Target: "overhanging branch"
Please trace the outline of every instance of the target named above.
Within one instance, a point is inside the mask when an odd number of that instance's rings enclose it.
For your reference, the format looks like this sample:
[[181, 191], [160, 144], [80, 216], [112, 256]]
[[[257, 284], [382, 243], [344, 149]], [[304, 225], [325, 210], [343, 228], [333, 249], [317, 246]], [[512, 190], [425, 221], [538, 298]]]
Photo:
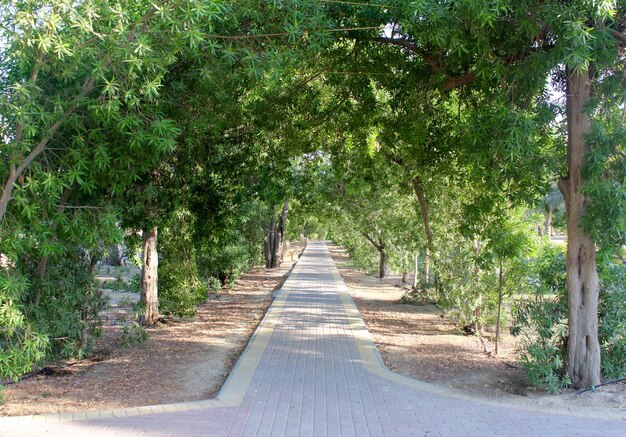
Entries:
[[417, 46], [414, 42], [404, 39], [384, 37], [377, 37], [372, 39], [371, 41], [398, 46], [408, 50], [417, 55], [431, 68], [434, 73], [444, 73], [446, 76], [446, 80], [444, 85], [444, 89], [448, 90], [462, 87], [472, 82], [476, 76], [474, 72], [470, 71], [459, 76], [453, 76], [446, 74], [440, 63], [432, 56]]

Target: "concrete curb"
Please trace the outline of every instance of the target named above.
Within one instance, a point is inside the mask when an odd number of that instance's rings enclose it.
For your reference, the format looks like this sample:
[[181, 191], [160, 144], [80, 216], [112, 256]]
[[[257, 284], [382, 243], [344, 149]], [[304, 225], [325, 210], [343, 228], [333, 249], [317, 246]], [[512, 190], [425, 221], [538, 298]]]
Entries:
[[356, 343], [358, 352], [365, 368], [368, 372], [403, 386], [430, 393], [482, 404], [488, 406], [503, 408], [520, 409], [547, 414], [554, 414], [594, 419], [617, 419], [626, 420], [626, 413], [601, 411], [579, 411], [561, 408], [549, 405], [542, 405], [521, 399], [515, 402], [493, 401], [469, 395], [461, 391], [414, 379], [401, 375], [390, 370], [386, 367], [374, 343], [373, 339], [362, 318], [337, 268], [333, 262], [332, 274], [339, 283], [339, 291], [345, 312]]
[[300, 269], [296, 261], [295, 266], [288, 272], [288, 276], [276, 297], [265, 314], [220, 390], [216, 398], [210, 399], [144, 406], [105, 410], [92, 410], [69, 413], [56, 413], [50, 414], [0, 417], [0, 424], [7, 425], [45, 424], [135, 416], [215, 408], [235, 407], [240, 405], [262, 355], [272, 335], [289, 293], [297, 279], [297, 273]]

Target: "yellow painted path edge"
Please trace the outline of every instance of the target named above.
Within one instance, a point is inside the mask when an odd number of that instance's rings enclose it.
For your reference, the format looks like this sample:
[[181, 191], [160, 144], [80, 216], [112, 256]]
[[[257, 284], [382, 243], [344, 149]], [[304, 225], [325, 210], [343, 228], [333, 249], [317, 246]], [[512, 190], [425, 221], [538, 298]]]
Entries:
[[126, 408], [37, 415], [13, 416], [0, 417], [0, 424], [22, 424], [45, 423], [44, 424], [123, 417], [129, 417], [143, 415], [195, 410], [211, 408], [232, 407], [240, 405], [246, 392], [261, 357], [268, 344], [291, 289], [296, 281], [300, 269], [297, 262], [289, 273], [287, 278], [265, 315], [253, 334], [243, 352], [216, 397], [211, 399]]
[[470, 395], [461, 391], [418, 380], [393, 372], [386, 367], [377, 350], [372, 337], [363, 320], [334, 262], [330, 271], [339, 284], [338, 290], [357, 348], [360, 357], [366, 370], [370, 373], [400, 385], [414, 389], [434, 394], [482, 404], [488, 406], [515, 409], [515, 408], [549, 414], [556, 414], [588, 418], [611, 419], [619, 419], [626, 420], [626, 413], [598, 410], [578, 410], [562, 408], [552, 405], [544, 405], [525, 399], [501, 401], [489, 400]]

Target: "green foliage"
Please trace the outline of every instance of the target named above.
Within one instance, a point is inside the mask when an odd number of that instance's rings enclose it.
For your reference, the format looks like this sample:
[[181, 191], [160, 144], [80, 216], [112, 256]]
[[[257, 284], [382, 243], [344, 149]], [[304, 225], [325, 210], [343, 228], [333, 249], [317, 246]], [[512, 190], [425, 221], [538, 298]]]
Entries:
[[127, 288], [127, 292], [128, 291], [136, 293], [140, 293], [141, 287], [141, 273], [137, 273], [133, 275]]
[[[33, 365], [47, 357], [60, 357], [81, 356], [90, 350], [94, 340], [100, 332], [100, 324], [99, 313], [104, 306], [104, 301], [94, 285], [93, 278], [89, 271], [89, 263], [81, 249], [48, 258], [46, 276], [33, 283], [26, 280], [27, 277], [37, 277], [34, 273], [38, 267], [25, 258], [16, 266], [0, 271], [0, 282], [2, 286], [0, 297], [0, 327], [1, 363], [0, 372], [3, 376], [15, 379], [20, 375], [29, 371]], [[36, 302], [34, 296], [40, 296], [40, 302]]]
[[218, 278], [211, 276], [208, 279], [208, 286], [209, 292], [215, 293], [219, 291], [222, 287], [222, 283], [221, 282]]
[[16, 380], [23, 374], [28, 372], [34, 364], [42, 360], [50, 349], [50, 338], [46, 333], [37, 330], [34, 321], [28, 319], [24, 313], [24, 298], [28, 289], [28, 284], [25, 277], [14, 271], [0, 270], [0, 321], [0, 377]]
[[53, 354], [59, 354], [64, 357], [81, 356], [92, 348], [95, 337], [99, 335], [101, 324], [99, 313], [105, 307], [105, 302], [95, 286], [93, 276], [89, 273], [89, 262], [80, 251], [67, 253], [62, 259], [53, 258], [49, 260], [47, 275], [42, 285], [42, 299], [40, 304], [31, 308], [36, 325], [44, 332], [49, 333], [51, 341], [51, 350]]
[[159, 268], [159, 303], [160, 311], [164, 314], [174, 314], [178, 316], [192, 316], [195, 314], [197, 305], [201, 303], [206, 299], [208, 291], [207, 284], [199, 279], [197, 268], [193, 262], [189, 261], [174, 261], [162, 262]]
[[6, 400], [5, 394], [6, 388], [6, 386], [1, 384], [0, 385], [0, 406], [5, 404]]
[[145, 328], [134, 321], [130, 322], [126, 322], [124, 319], [122, 326], [122, 343], [123, 347], [130, 347], [141, 344], [145, 343], [148, 339], [148, 334]]
[[191, 231], [193, 224], [193, 220], [188, 211], [182, 210], [176, 213], [172, 219], [170, 226], [163, 228], [159, 241], [160, 253], [162, 257], [159, 266], [159, 302], [160, 312], [164, 314], [174, 314], [180, 316], [191, 316], [195, 314], [197, 305], [206, 299], [208, 291], [206, 282], [200, 279], [196, 259], [196, 251], [191, 239]]
[[530, 279], [532, 287], [530, 295], [521, 297], [515, 304], [512, 310], [513, 319], [512, 334], [521, 337], [522, 346], [521, 365], [528, 375], [531, 383], [536, 386], [545, 385], [549, 393], [556, 393], [560, 388], [568, 386], [569, 382], [564, 367], [565, 341], [567, 333], [567, 293], [565, 283], [565, 254], [561, 248], [546, 247], [535, 262], [533, 275]]
[[[159, 4], [138, 0], [116, 4], [104, 0], [0, 1], [0, 179], [5, 203], [0, 205], [0, 254], [9, 261], [0, 271], [0, 373], [14, 378], [47, 355], [81, 355], [98, 332], [98, 312], [102, 305], [88, 274], [98, 254], [122, 240], [122, 231], [158, 226], [160, 234], [160, 298], [163, 313], [190, 314], [216, 281], [229, 285], [246, 269], [260, 262], [263, 232], [272, 208], [288, 197], [301, 212], [292, 213], [289, 235], [330, 236], [347, 246], [356, 265], [370, 271], [377, 270], [382, 245], [391, 269], [401, 269], [406, 254], [429, 250], [440, 304], [462, 323], [493, 323], [497, 285], [496, 266], [504, 265], [506, 298], [524, 275], [528, 231], [518, 229], [515, 208], [537, 204], [557, 176], [565, 174], [563, 106], [551, 100], [552, 89], [563, 91], [563, 65], [575, 70], [593, 66], [592, 122], [584, 191], [590, 207], [583, 226], [598, 244], [605, 265], [625, 243], [624, 73], [619, 45], [623, 44], [624, 14], [622, 3], [582, 1], [460, 2], [427, 0], [416, 2], [392, 1], [382, 9], [340, 2], [211, 2], [192, 0]], [[613, 273], [603, 279], [603, 314], [612, 314], [601, 327], [607, 364], [622, 352], [619, 316], [611, 311], [622, 296]], [[546, 288], [554, 277], [543, 276], [540, 256], [532, 282], [536, 288]], [[429, 220], [417, 205], [411, 185], [419, 179]], [[558, 350], [554, 323], [544, 337]], [[536, 379], [560, 372], [556, 362]], [[531, 331], [542, 323], [530, 317], [525, 325]], [[522, 312], [539, 312], [539, 305]]]
[[[532, 275], [527, 278], [531, 288], [530, 295], [521, 297], [516, 303], [513, 309], [514, 322], [510, 333], [521, 338], [523, 349], [521, 360], [522, 366], [529, 376], [531, 383], [535, 385], [545, 385], [548, 390], [553, 393], [568, 385], [569, 381], [564, 369], [565, 343], [567, 335], [567, 319], [568, 315], [565, 267], [565, 255], [562, 248], [546, 247], [534, 263]], [[602, 356], [602, 376], [609, 379], [623, 376], [626, 372], [626, 316], [623, 311], [626, 294], [624, 287], [626, 276], [626, 267], [612, 263], [601, 267], [601, 281], [599, 327], [599, 334]]]
[[601, 290], [599, 316], [599, 337], [602, 354], [602, 373], [605, 378], [610, 379], [626, 376], [626, 311], [624, 311], [626, 300], [626, 266], [611, 263], [603, 267], [600, 272]]
[[201, 262], [205, 269], [208, 277], [218, 278], [223, 286], [228, 286], [235, 282], [242, 274], [252, 266], [253, 259], [250, 253], [250, 246], [246, 244], [231, 244], [220, 248], [216, 247], [210, 252], [205, 254], [202, 258]]

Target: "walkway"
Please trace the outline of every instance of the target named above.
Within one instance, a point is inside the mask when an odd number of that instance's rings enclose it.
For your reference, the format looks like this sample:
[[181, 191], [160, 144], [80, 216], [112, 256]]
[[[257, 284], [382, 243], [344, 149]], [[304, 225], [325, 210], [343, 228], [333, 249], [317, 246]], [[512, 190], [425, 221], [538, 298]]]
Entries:
[[0, 435], [13, 436], [130, 436], [149, 435], [168, 436], [422, 436], [426, 435], [465, 436], [622, 436], [626, 435], [626, 418], [588, 418], [569, 415], [560, 415], [479, 402], [452, 396], [444, 389], [393, 374], [382, 366], [368, 333], [324, 244], [310, 243], [216, 400], [69, 415], [34, 416], [0, 419]]

